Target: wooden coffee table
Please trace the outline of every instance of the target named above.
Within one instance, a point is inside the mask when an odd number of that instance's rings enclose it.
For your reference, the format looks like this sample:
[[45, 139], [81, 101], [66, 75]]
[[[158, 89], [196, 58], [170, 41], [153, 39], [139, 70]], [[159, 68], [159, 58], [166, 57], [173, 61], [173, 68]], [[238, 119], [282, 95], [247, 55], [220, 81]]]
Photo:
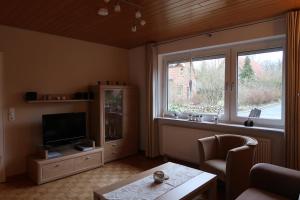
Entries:
[[[165, 200], [188, 199], [192, 199], [202, 193], [207, 192], [209, 200], [216, 200], [216, 183], [217, 179], [216, 175], [202, 171], [196, 170], [198, 175], [194, 176], [195, 177], [189, 179], [183, 183], [154, 199]], [[152, 175], [156, 171], [160, 170], [164, 171], [170, 166], [174, 167], [182, 167], [182, 165], [177, 164], [169, 162], [138, 174], [134, 175], [127, 179], [108, 186], [102, 188], [94, 192], [94, 200], [106, 200], [104, 195], [111, 192], [123, 187], [127, 185], [143, 179]], [[125, 199], [124, 197], [119, 199]], [[194, 171], [195, 169], [190, 169]]]

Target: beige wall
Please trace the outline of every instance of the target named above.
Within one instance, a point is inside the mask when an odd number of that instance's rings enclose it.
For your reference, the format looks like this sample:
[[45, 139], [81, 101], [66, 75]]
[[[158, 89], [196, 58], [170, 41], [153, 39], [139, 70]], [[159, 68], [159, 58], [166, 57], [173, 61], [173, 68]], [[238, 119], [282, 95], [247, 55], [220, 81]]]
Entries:
[[146, 126], [146, 76], [145, 61], [146, 63], [145, 54], [145, 46], [141, 46], [130, 50], [129, 55], [130, 64], [129, 65], [129, 80], [131, 84], [135, 85], [139, 88], [140, 106], [140, 149], [144, 150], [145, 148]]
[[[4, 108], [5, 144], [6, 166], [7, 176], [25, 172], [26, 168], [26, 160], [28, 155], [35, 151], [36, 146], [41, 144], [41, 116], [45, 113], [51, 113], [85, 111], [87, 110], [87, 103], [42, 104], [26, 104], [23, 99], [24, 92], [32, 90], [42, 93], [51, 93], [58, 94], [71, 93], [86, 90], [88, 85], [95, 84], [97, 80], [115, 80], [128, 81], [128, 50], [97, 44], [52, 35], [35, 32], [3, 26], [0, 26], [0, 52], [3, 52], [4, 58]], [[16, 114], [16, 121], [7, 121], [7, 112], [10, 107], [15, 108]]]

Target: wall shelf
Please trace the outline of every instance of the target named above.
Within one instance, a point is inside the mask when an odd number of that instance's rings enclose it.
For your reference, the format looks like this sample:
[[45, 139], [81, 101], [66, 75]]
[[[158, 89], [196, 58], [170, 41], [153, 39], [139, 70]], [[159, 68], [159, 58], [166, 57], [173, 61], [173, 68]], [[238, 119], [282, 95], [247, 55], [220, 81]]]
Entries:
[[69, 103], [84, 102], [90, 102], [94, 100], [82, 99], [68, 99], [66, 100], [38, 100], [26, 101], [26, 102], [31, 104], [34, 103]]
[[89, 102], [93, 101], [94, 96], [92, 95], [94, 94], [88, 91], [83, 91], [85, 92], [77, 92], [70, 94], [56, 94], [50, 93], [42, 94], [35, 92], [26, 92], [25, 95], [25, 102], [28, 103], [32, 104], [33, 103], [68, 103], [85, 102]]

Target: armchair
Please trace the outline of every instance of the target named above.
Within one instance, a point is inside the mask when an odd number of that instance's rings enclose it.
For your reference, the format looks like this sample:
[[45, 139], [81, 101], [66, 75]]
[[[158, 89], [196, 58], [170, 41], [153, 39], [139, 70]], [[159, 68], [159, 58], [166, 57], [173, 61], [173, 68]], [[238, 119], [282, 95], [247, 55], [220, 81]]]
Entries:
[[256, 140], [249, 137], [237, 135], [225, 134], [227, 135], [216, 135], [211, 137], [203, 138], [198, 140], [199, 148], [200, 163], [199, 166], [201, 170], [217, 174], [218, 178], [226, 184], [226, 195], [227, 199], [234, 199], [248, 187], [249, 179], [249, 173], [251, 168], [253, 164], [254, 153], [257, 142]]
[[260, 163], [253, 166], [250, 173], [250, 188], [243, 192], [236, 200], [257, 200], [255, 199], [267, 200], [272, 199], [284, 200], [288, 199], [297, 200], [300, 198], [300, 171], [290, 169], [265, 163]]

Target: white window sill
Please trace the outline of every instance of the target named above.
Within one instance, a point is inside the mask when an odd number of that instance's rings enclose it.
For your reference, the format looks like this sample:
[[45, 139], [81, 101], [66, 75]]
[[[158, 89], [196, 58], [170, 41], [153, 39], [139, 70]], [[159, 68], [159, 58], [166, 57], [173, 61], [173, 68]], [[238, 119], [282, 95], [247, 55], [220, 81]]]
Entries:
[[197, 128], [211, 131], [220, 132], [229, 132], [233, 134], [235, 133], [239, 133], [242, 131], [247, 131], [248, 133], [252, 132], [255, 134], [259, 133], [264, 134], [284, 134], [284, 129], [273, 128], [265, 127], [261, 127], [255, 126], [251, 127], [247, 127], [243, 125], [239, 124], [220, 123], [216, 124], [212, 122], [201, 122], [191, 121], [184, 119], [165, 118], [161, 117], [157, 117], [159, 125], [171, 125], [190, 128]]

